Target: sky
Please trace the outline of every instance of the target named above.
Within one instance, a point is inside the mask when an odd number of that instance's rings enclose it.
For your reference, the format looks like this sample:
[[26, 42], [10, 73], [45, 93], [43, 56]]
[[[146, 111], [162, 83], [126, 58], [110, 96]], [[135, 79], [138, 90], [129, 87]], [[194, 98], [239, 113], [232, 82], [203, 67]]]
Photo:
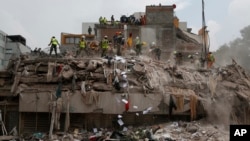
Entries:
[[[26, 39], [27, 45], [33, 49], [36, 47], [47, 48], [51, 37], [54, 36], [60, 40], [60, 36], [61, 32], [81, 34], [82, 30], [82, 22], [98, 22], [99, 17], [103, 16], [110, 20], [111, 15], [114, 15], [115, 19], [119, 19], [123, 14], [128, 16], [136, 12], [145, 12], [146, 5], [157, 5], [161, 2], [161, 5], [171, 5], [176, 4], [176, 8], [174, 12], [180, 21], [187, 22], [187, 27], [192, 28], [192, 32], [196, 34], [202, 25], [202, 0], [0, 0], [0, 30], [1, 30], [9, 35], [21, 35]], [[210, 50], [215, 51], [222, 45], [227, 43], [241, 36], [239, 31], [250, 24], [250, 0], [204, 0], [205, 4], [205, 22], [209, 30], [210, 42]]]

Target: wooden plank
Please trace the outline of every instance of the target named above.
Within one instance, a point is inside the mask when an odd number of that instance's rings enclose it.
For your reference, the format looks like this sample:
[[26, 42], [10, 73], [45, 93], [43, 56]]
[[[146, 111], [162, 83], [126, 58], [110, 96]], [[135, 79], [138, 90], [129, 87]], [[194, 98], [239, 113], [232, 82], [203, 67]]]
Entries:
[[0, 140], [7, 140], [18, 139], [18, 137], [16, 136], [0, 136]]

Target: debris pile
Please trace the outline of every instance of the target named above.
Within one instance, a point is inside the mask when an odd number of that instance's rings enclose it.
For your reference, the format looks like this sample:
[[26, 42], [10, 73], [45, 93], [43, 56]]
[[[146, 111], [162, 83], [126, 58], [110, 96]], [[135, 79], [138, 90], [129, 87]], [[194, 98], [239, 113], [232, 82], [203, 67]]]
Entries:
[[[54, 138], [55, 134], [54, 130], [61, 131], [60, 122], [60, 113], [66, 113], [64, 132], [61, 136], [69, 139], [73, 138], [81, 140], [85, 137], [91, 138], [111, 136], [116, 130], [105, 130], [105, 125], [98, 121], [99, 124], [88, 125], [88, 129], [83, 127], [76, 130], [70, 126], [70, 117], [77, 113], [92, 113], [97, 111], [106, 114], [117, 114], [122, 115], [128, 113], [133, 113], [140, 118], [146, 114], [154, 115], [163, 114], [170, 118], [180, 115], [189, 115], [189, 120], [194, 120], [202, 118], [211, 123], [208, 128], [203, 127], [198, 122], [175, 122], [158, 126], [136, 127], [131, 124], [126, 124], [126, 120], [118, 118], [117, 122], [120, 128], [114, 138], [120, 136], [134, 140], [144, 139], [153, 140], [162, 140], [161, 138], [172, 140], [178, 140], [183, 139], [192, 140], [196, 139], [201, 140], [222, 140], [219, 134], [229, 134], [226, 132], [214, 132], [220, 129], [214, 128], [213, 124], [222, 125], [223, 129], [227, 131], [229, 124], [242, 124], [250, 123], [249, 118], [250, 113], [249, 109], [250, 85], [250, 80], [248, 75], [235, 61], [230, 65], [224, 67], [209, 69], [196, 68], [193, 63], [187, 66], [177, 66], [168, 62], [156, 61], [144, 56], [136, 57], [129, 57], [113, 56], [115, 57], [93, 58], [42, 58], [30, 59], [26, 58], [14, 60], [8, 68], [10, 78], [4, 77], [0, 78], [1, 89], [9, 88], [10, 94], [12, 97], [19, 96], [19, 112], [52, 112], [49, 136], [50, 139]], [[105, 124], [110, 127], [113, 124]], [[91, 132], [90, 129], [96, 129]]]
[[[77, 129], [77, 128], [66, 134], [59, 132], [53, 135], [52, 140], [70, 140], [81, 141], [79, 140], [102, 141], [116, 140], [123, 141], [166, 141], [164, 140], [171, 141], [175, 141], [184, 140], [188, 141], [199, 140], [203, 140], [216, 141], [214, 140], [224, 141], [229, 140], [229, 133], [219, 125], [214, 125], [208, 124], [203, 121], [196, 121], [190, 122], [179, 121], [175, 122], [171, 122], [150, 126], [143, 126], [137, 127], [129, 126], [128, 128], [124, 128], [120, 131], [114, 131], [106, 129], [95, 129], [91, 132], [84, 130]], [[24, 139], [29, 140], [33, 139], [48, 140], [48, 134], [39, 132], [28, 136], [29, 135], [23, 136]]]

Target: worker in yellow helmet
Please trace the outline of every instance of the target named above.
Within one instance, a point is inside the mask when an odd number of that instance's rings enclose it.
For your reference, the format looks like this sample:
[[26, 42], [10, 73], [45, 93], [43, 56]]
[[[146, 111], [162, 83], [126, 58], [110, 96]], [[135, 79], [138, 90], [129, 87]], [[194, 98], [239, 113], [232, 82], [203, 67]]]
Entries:
[[83, 55], [85, 51], [86, 55], [89, 55], [87, 49], [87, 43], [85, 39], [85, 36], [82, 36], [80, 41], [79, 42], [79, 56], [81, 57], [85, 56]]
[[55, 37], [54, 35], [51, 39], [49, 44], [47, 45], [52, 47], [50, 47], [50, 54], [48, 55], [52, 55], [51, 54], [54, 49], [56, 57], [57, 55], [57, 45], [60, 45], [58, 41]]

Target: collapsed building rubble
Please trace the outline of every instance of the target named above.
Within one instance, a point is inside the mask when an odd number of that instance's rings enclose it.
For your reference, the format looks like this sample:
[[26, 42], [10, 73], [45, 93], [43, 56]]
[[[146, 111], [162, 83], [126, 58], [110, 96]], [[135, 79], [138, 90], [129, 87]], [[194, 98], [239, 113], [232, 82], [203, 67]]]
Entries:
[[[141, 125], [152, 125], [172, 118], [182, 115], [186, 116], [188, 120], [196, 120], [204, 117], [210, 122], [217, 124], [223, 124], [227, 129], [229, 124], [236, 123], [238, 124], [249, 123], [249, 98], [250, 80], [248, 75], [235, 61], [230, 65], [210, 70], [202, 69], [197, 69], [190, 64], [189, 66], [176, 66], [168, 62], [156, 61], [146, 57], [124, 57], [116, 56], [107, 59], [103, 58], [43, 58], [29, 59], [29, 57], [24, 57], [13, 60], [7, 71], [1, 72], [0, 78], [1, 98], [1, 108], [6, 114], [8, 105], [16, 105], [19, 113], [17, 117], [19, 122], [18, 127], [19, 133], [31, 133], [35, 131], [43, 132], [48, 134], [50, 138], [54, 138], [54, 134], [62, 131], [73, 134], [76, 129], [81, 130], [81, 133], [95, 129], [97, 130], [91, 133], [97, 135], [98, 131], [105, 128], [119, 130], [129, 129], [129, 127], [140, 124]], [[43, 117], [43, 113], [49, 113], [47, 118], [49, 122], [45, 124], [43, 128], [39, 127], [38, 119]], [[193, 131], [192, 136], [202, 137], [203, 132], [198, 132]], [[165, 138], [176, 140], [177, 137], [167, 135]], [[72, 119], [81, 119], [76, 126]], [[31, 122], [30, 128], [25, 127], [26, 122]], [[4, 114], [3, 120], [10, 121]], [[145, 138], [144, 134], [135, 138]], [[26, 116], [33, 112], [32, 117]], [[8, 130], [13, 128], [8, 125]], [[169, 131], [174, 132], [175, 128]], [[35, 119], [35, 123], [30, 121]]]

